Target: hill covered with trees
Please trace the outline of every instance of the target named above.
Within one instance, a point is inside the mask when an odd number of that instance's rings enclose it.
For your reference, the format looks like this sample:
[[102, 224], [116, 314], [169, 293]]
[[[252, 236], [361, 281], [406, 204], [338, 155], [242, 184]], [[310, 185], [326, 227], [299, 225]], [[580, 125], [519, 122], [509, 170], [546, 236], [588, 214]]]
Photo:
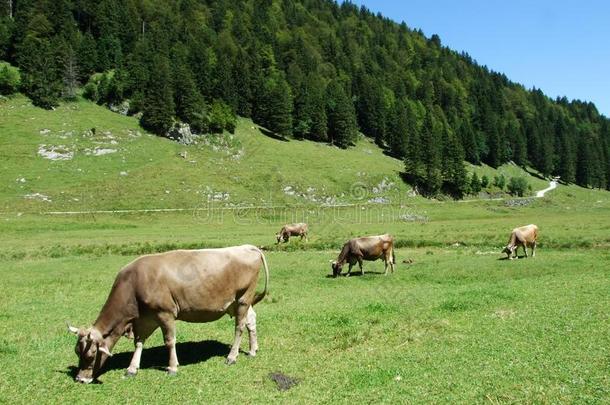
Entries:
[[390, 153], [404, 160], [406, 177], [426, 195], [444, 192], [460, 197], [469, 186], [463, 162], [486, 163], [494, 167], [510, 161], [585, 186], [610, 189], [610, 122], [592, 103], [548, 98], [538, 89], [529, 90], [500, 74], [477, 64], [468, 54], [459, 54], [442, 45], [439, 36], [425, 37], [423, 33], [348, 3], [338, 4], [329, 0], [36, 0], [7, 0], [0, 5], [0, 58], [19, 67], [20, 77], [7, 66], [0, 68], [0, 92], [9, 93], [19, 88], [39, 107], [52, 108], [62, 99], [74, 98], [80, 85], [86, 98], [139, 115], [141, 126], [165, 136], [178, 120], [189, 124], [194, 131], [202, 133], [234, 130], [236, 114], [250, 118], [277, 134], [349, 147], [360, 130]]

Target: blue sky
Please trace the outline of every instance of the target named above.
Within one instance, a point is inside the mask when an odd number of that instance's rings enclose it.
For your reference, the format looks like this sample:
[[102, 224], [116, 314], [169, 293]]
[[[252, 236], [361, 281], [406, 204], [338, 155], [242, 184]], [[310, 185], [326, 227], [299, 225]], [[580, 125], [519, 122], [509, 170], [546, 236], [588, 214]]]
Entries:
[[352, 0], [353, 4], [364, 5], [373, 12], [377, 12], [398, 22], [405, 21], [410, 28], [421, 29], [428, 38], [435, 33], [439, 35], [443, 44], [457, 51], [465, 51], [479, 63], [499, 72], [505, 73], [512, 81], [520, 83], [529, 88], [535, 86], [551, 97], [561, 96], [593, 102], [601, 113], [610, 118], [610, 1], [598, 0], [569, 1], [565, 0], [455, 0]]

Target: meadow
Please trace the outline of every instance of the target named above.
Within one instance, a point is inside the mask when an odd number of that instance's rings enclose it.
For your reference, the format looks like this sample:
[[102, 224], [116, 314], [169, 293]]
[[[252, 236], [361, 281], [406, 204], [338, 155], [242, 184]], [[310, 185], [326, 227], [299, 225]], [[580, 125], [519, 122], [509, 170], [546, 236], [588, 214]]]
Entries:
[[[603, 403], [610, 395], [608, 315], [610, 221], [607, 194], [585, 191], [578, 197], [568, 186], [524, 207], [508, 207], [503, 201], [464, 203], [423, 202], [406, 207], [357, 207], [274, 211], [264, 210], [214, 215], [201, 212], [64, 216], [27, 215], [3, 217], [3, 256], [0, 310], [1, 338], [0, 398], [7, 402], [119, 402], [142, 403], [156, 400], [264, 403], [269, 402], [514, 402], [545, 403], [568, 402]], [[260, 352], [254, 359], [242, 352], [235, 367], [223, 364], [233, 337], [233, 321], [227, 317], [211, 324], [178, 324], [179, 375], [172, 378], [164, 373], [168, 358], [159, 331], [146, 344], [141, 371], [135, 379], [122, 378], [132, 352], [132, 342], [122, 338], [98, 384], [84, 386], [74, 383], [74, 337], [66, 332], [65, 321], [84, 327], [92, 323], [103, 304], [117, 271], [139, 254], [181, 247], [222, 246], [249, 242], [265, 247], [271, 273], [271, 293], [258, 306]], [[396, 273], [384, 278], [382, 262], [365, 262], [365, 276], [330, 278], [329, 260], [335, 258], [342, 242], [351, 236], [392, 232], [398, 241]], [[536, 222], [541, 228], [540, 248], [535, 259], [503, 260], [500, 251], [513, 224]], [[273, 234], [287, 218], [303, 219], [311, 223], [310, 242], [274, 246]], [[297, 384], [282, 392], [268, 376], [277, 372], [295, 379]], [[403, 221], [405, 211], [415, 220]]]
[[[399, 179], [400, 162], [386, 156], [367, 140], [346, 151], [313, 143], [279, 140], [263, 136], [246, 120], [240, 120], [238, 131], [231, 146], [213, 144], [184, 146], [138, 132], [133, 120], [84, 102], [65, 105], [52, 113], [34, 109], [18, 96], [0, 107], [2, 152], [0, 239], [0, 403], [54, 403], [63, 402], [124, 403], [177, 402], [246, 403], [607, 403], [610, 393], [610, 297], [610, 194], [563, 184], [540, 199], [477, 200], [465, 202], [427, 200], [414, 195]], [[140, 373], [133, 379], [122, 378], [133, 350], [133, 342], [121, 338], [98, 384], [84, 385], [73, 383], [77, 361], [74, 336], [68, 333], [64, 322], [86, 327], [94, 321], [120, 268], [139, 255], [172, 249], [226, 246], [248, 243], [263, 247], [271, 272], [270, 293], [257, 307], [260, 351], [254, 359], [242, 352], [235, 366], [223, 364], [233, 338], [233, 320], [227, 317], [210, 324], [177, 323], [178, 376], [166, 376], [167, 354], [158, 331], [146, 342]], [[342, 244], [351, 237], [389, 232], [396, 237], [396, 272], [384, 278], [382, 262], [365, 262], [365, 276], [330, 278], [329, 260], [335, 259]], [[513, 227], [535, 222], [541, 229], [537, 257], [508, 262], [500, 252]], [[310, 224], [310, 241], [275, 246], [274, 235], [285, 222], [304, 221]], [[42, 143], [64, 146], [75, 154], [71, 160], [46, 161], [37, 154]], [[177, 212], [99, 212], [109, 209], [182, 208]], [[285, 375], [296, 382], [288, 390], [279, 390], [270, 373]], [[300, 168], [280, 157], [299, 152], [309, 164]], [[520, 173], [514, 165], [498, 169], [477, 168], [482, 174]], [[118, 152], [94, 157], [86, 153], [97, 148], [117, 148]], [[547, 187], [547, 181], [528, 176], [534, 190]], [[94, 125], [104, 139], [92, 139], [85, 131]], [[36, 192], [48, 196], [51, 201], [23, 198]], [[311, 200], [334, 196], [336, 205]], [[376, 198], [388, 199], [383, 205], [369, 201]], [[231, 197], [214, 198], [219, 191]], [[188, 159], [177, 156], [186, 149]]]

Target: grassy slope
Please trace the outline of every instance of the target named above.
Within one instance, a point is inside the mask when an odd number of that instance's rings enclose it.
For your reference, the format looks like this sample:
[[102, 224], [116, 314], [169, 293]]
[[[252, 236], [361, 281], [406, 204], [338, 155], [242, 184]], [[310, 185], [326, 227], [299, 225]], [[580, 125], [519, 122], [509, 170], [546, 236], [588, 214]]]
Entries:
[[[282, 141], [264, 136], [250, 120], [239, 119], [235, 136], [209, 136], [197, 145], [184, 146], [168, 140], [146, 134], [138, 125], [136, 118], [123, 116], [86, 101], [64, 104], [54, 111], [46, 111], [32, 106], [26, 98], [19, 96], [0, 102], [0, 200], [0, 210], [11, 212], [30, 212], [104, 209], [181, 208], [205, 207], [211, 199], [216, 206], [279, 204], [310, 205], [325, 202], [343, 203], [363, 202], [384, 196], [394, 202], [404, 199], [409, 187], [400, 180], [401, 162], [384, 155], [370, 140], [362, 139], [356, 147], [344, 150], [309, 141]], [[72, 159], [51, 161], [37, 155], [41, 145], [74, 153]], [[498, 170], [508, 176], [527, 176], [534, 190], [547, 187], [545, 181], [529, 176], [518, 167], [507, 165]], [[96, 148], [113, 149], [117, 152], [100, 156], [87, 155]], [[482, 166], [469, 169], [492, 177], [496, 172], [488, 167]], [[23, 198], [36, 192], [47, 196], [51, 201]], [[375, 191], [385, 181], [390, 187]], [[95, 136], [88, 132], [92, 127], [96, 129]], [[186, 159], [180, 156], [185, 151]]]
[[[17, 97], [0, 104], [0, 152], [2, 156], [0, 183], [4, 185], [0, 198], [0, 208], [7, 211], [34, 211], [94, 209], [188, 208], [206, 205], [209, 197], [228, 205], [232, 204], [309, 203], [334, 198], [336, 202], [348, 202], [360, 197], [360, 186], [364, 187], [373, 197], [372, 188], [384, 179], [394, 184], [393, 193], [404, 192], [409, 188], [399, 180], [400, 161], [384, 156], [378, 148], [367, 140], [361, 141], [355, 149], [343, 150], [308, 141], [285, 142], [264, 136], [249, 120], [239, 119], [235, 136], [209, 136], [207, 144], [184, 146], [162, 138], [147, 135], [138, 127], [136, 119], [113, 113], [106, 109], [85, 101], [63, 105], [55, 111], [46, 111], [33, 107], [24, 97]], [[55, 145], [74, 152], [74, 159], [66, 161], [51, 161], [37, 156], [39, 145]], [[87, 156], [86, 151], [95, 147], [117, 149], [116, 153], [100, 156]], [[38, 192], [49, 197], [52, 202], [26, 201], [23, 195]], [[288, 187], [308, 197], [299, 197], [283, 190]], [[97, 128], [95, 137], [85, 133], [92, 127]], [[42, 135], [39, 131], [49, 129], [49, 134]], [[187, 151], [186, 160], [178, 155]], [[228, 198], [218, 193], [229, 193]], [[25, 184], [16, 180], [25, 178]], [[354, 196], [349, 192], [355, 188]]]

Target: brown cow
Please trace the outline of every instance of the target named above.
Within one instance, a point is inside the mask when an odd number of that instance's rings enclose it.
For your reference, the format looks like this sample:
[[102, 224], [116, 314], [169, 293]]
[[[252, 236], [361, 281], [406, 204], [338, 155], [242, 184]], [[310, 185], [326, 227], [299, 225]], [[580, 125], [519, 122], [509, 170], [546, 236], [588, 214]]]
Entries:
[[511, 260], [517, 256], [517, 247], [522, 246], [525, 253], [525, 257], [527, 258], [527, 245], [531, 247], [532, 252], [531, 256], [535, 257], [536, 242], [538, 235], [538, 227], [533, 224], [528, 225], [513, 229], [510, 236], [508, 244], [502, 251], [507, 254], [509, 259]]
[[303, 240], [304, 237], [307, 242], [308, 225], [305, 223], [297, 223], [293, 224], [287, 224], [282, 227], [280, 231], [276, 236], [277, 241], [278, 245], [282, 239], [284, 243], [288, 242], [291, 236], [300, 236], [300, 240]]
[[342, 266], [347, 262], [349, 265], [347, 276], [349, 276], [354, 263], [358, 263], [362, 274], [364, 274], [362, 264], [363, 260], [374, 261], [380, 258], [385, 262], [385, 276], [388, 272], [388, 263], [393, 274], [394, 271], [395, 257], [393, 249], [393, 237], [387, 233], [383, 235], [355, 238], [345, 243], [336, 261], [331, 262], [331, 267], [333, 272], [333, 276], [336, 277], [341, 274]]
[[[162, 329], [165, 344], [169, 351], [169, 374], [176, 374], [178, 364], [175, 343], [175, 320], [182, 320], [188, 322], [209, 322], [219, 319], [226, 313], [235, 318], [235, 338], [227, 360], [228, 365], [236, 362], [244, 326], [248, 329], [250, 340], [250, 355], [254, 356], [258, 348], [256, 332], [256, 315], [252, 307], [262, 299], [267, 292], [269, 275], [266, 261], [262, 252], [254, 246], [245, 245], [219, 249], [179, 250], [139, 257], [121, 270], [117, 276], [105, 304], [92, 327], [79, 329], [69, 326], [69, 330], [78, 335], [75, 351], [79, 357], [79, 370], [76, 378], [77, 382], [89, 383], [99, 376], [101, 367], [110, 355], [114, 345], [123, 334], [134, 333], [135, 351], [126, 375], [134, 376], [138, 370], [144, 342], [158, 326]], [[265, 287], [262, 293], [255, 293], [261, 262], [265, 271]]]

